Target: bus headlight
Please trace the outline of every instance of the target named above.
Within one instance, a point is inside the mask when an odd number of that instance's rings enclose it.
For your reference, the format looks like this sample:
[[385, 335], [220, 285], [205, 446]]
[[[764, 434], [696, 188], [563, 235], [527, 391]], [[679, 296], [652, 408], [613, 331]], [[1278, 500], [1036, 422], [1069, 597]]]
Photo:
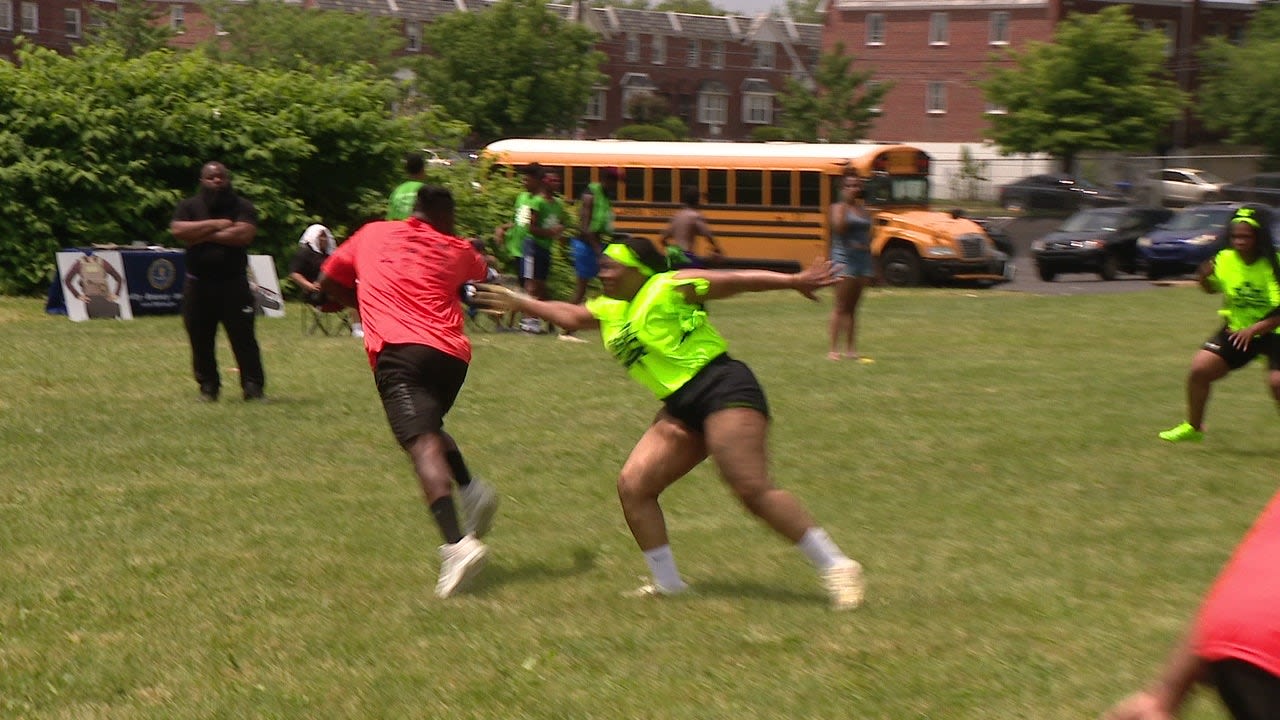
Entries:
[[945, 246], [932, 246], [926, 249], [925, 254], [929, 257], [936, 258], [955, 257], [956, 253], [953, 248]]

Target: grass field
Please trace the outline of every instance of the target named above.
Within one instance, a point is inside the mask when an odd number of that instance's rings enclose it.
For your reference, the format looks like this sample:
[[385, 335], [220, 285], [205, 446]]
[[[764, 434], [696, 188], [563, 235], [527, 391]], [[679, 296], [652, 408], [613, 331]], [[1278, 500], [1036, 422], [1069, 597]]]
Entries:
[[[490, 541], [493, 558], [474, 593], [444, 603], [433, 598], [439, 538], [385, 422], [358, 341], [301, 335], [298, 317], [259, 322], [271, 404], [242, 404], [232, 375], [222, 403], [198, 404], [181, 323], [174, 317], [74, 324], [45, 314], [36, 299], [0, 301], [0, 718], [761, 718], [1042, 720], [1093, 717], [1153, 674], [1238, 538], [1275, 489], [1276, 412], [1255, 366], [1218, 384], [1203, 446], [1170, 446], [1154, 436], [1182, 418], [1183, 379], [1194, 348], [1214, 329], [1216, 300], [1185, 287], [1120, 295], [1053, 297], [966, 290], [876, 290], [864, 307], [862, 349], [878, 361], [870, 366], [825, 361], [826, 305], [782, 293], [722, 301], [712, 318], [764, 383], [773, 410], [772, 459], [778, 482], [800, 496], [839, 543], [868, 569], [868, 601], [855, 613], [833, 614], [808, 563], [738, 508], [708, 466], [698, 469], [664, 496], [676, 557], [698, 594], [664, 603], [623, 598], [645, 572], [613, 494], [615, 472], [658, 406], [597, 347], [520, 335], [479, 333], [470, 378], [448, 423], [476, 473], [498, 484], [504, 501]], [[1203, 696], [1186, 717], [1220, 718], [1215, 702]], [[221, 337], [223, 369], [234, 364]]]

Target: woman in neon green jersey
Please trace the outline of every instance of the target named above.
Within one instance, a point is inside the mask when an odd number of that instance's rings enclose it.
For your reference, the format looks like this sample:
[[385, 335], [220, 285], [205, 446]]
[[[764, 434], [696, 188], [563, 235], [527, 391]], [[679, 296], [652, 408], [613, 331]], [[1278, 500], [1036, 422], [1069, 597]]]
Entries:
[[1203, 422], [1212, 384], [1232, 371], [1243, 367], [1260, 355], [1267, 356], [1269, 365], [1268, 382], [1273, 395], [1280, 404], [1280, 338], [1275, 333], [1280, 321], [1280, 269], [1273, 243], [1270, 212], [1266, 208], [1246, 206], [1238, 209], [1228, 224], [1231, 245], [1199, 268], [1196, 277], [1204, 292], [1223, 294], [1223, 306], [1217, 313], [1225, 319], [1222, 329], [1203, 344], [1194, 357], [1187, 381], [1187, 421], [1159, 434], [1160, 439], [1171, 442], [1200, 442], [1204, 437]]
[[536, 299], [496, 286], [483, 286], [476, 300], [543, 318], [568, 331], [599, 327], [606, 349], [664, 405], [625, 462], [618, 479], [618, 492], [626, 521], [646, 560], [653, 578], [637, 594], [654, 596], [675, 595], [688, 589], [676, 568], [658, 495], [709, 456], [744, 506], [794, 545], [817, 567], [835, 609], [855, 608], [863, 598], [862, 566], [845, 556], [793, 495], [772, 485], [766, 463], [766, 439], [769, 416], [764, 394], [749, 367], [726, 354], [726, 343], [708, 321], [704, 305], [708, 301], [747, 292], [789, 289], [815, 300], [814, 291], [837, 282], [831, 262], [820, 260], [796, 275], [757, 270], [740, 271], [693, 269], [668, 272], [665, 257], [645, 238], [632, 237], [606, 246], [599, 271], [604, 293], [584, 306]]

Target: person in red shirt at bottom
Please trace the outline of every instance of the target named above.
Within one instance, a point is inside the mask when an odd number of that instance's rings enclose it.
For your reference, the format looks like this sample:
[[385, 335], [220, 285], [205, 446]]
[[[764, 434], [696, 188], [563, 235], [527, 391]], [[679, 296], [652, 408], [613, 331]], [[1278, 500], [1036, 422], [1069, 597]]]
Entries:
[[[455, 441], [443, 428], [443, 421], [463, 385], [471, 357], [471, 345], [463, 330], [464, 322], [459, 294], [464, 283], [487, 279], [487, 262], [469, 241], [454, 236], [454, 199], [446, 188], [426, 185], [419, 190], [412, 215], [404, 221], [375, 221], [360, 228], [323, 263], [319, 284], [327, 296], [349, 306], [359, 306], [365, 330], [364, 343], [386, 415], [395, 438], [410, 456], [427, 503], [444, 539], [436, 595], [445, 599], [462, 590], [481, 571], [489, 550], [479, 539], [489, 528], [498, 503], [494, 488], [471, 476]], [[457, 482], [466, 524], [461, 527], [450, 480]]]
[[1234, 720], [1274, 720], [1280, 717], [1280, 564], [1280, 493], [1274, 496], [1238, 547], [1210, 590], [1186, 639], [1172, 654], [1159, 678], [1149, 688], [1121, 701], [1104, 715], [1105, 720], [1167, 720], [1178, 717], [1184, 700], [1198, 682], [1213, 686]]

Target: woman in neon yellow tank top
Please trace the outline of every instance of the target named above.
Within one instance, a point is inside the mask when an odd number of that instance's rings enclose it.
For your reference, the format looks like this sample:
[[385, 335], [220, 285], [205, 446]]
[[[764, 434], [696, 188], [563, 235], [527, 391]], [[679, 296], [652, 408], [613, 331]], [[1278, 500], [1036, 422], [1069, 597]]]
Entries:
[[1159, 434], [1160, 439], [1171, 442], [1198, 442], [1204, 439], [1203, 421], [1212, 383], [1247, 364], [1260, 354], [1268, 358], [1268, 383], [1274, 398], [1280, 404], [1280, 337], [1275, 333], [1280, 324], [1280, 264], [1274, 251], [1271, 213], [1267, 208], [1247, 206], [1239, 209], [1228, 223], [1231, 246], [1221, 251], [1198, 269], [1196, 277], [1204, 292], [1223, 294], [1223, 306], [1217, 313], [1225, 320], [1221, 330], [1206, 341], [1194, 357], [1187, 381], [1187, 421]]
[[791, 289], [813, 300], [815, 290], [836, 283], [831, 262], [819, 260], [801, 273], [789, 274], [758, 270], [737, 271], [694, 269], [666, 272], [666, 258], [647, 239], [631, 237], [605, 247], [599, 273], [605, 294], [582, 305], [534, 299], [497, 286], [483, 286], [477, 301], [541, 317], [568, 331], [598, 327], [605, 345], [632, 377], [647, 387], [664, 406], [624, 463], [617, 484], [624, 515], [651, 571], [652, 582], [636, 592], [643, 596], [675, 595], [689, 588], [676, 570], [658, 495], [709, 456], [745, 507], [796, 546], [819, 569], [834, 609], [855, 608], [863, 598], [862, 566], [843, 554], [793, 495], [772, 485], [766, 463], [767, 404], [761, 387], [745, 364], [728, 357], [724, 340], [706, 319], [705, 302], [746, 292]]

